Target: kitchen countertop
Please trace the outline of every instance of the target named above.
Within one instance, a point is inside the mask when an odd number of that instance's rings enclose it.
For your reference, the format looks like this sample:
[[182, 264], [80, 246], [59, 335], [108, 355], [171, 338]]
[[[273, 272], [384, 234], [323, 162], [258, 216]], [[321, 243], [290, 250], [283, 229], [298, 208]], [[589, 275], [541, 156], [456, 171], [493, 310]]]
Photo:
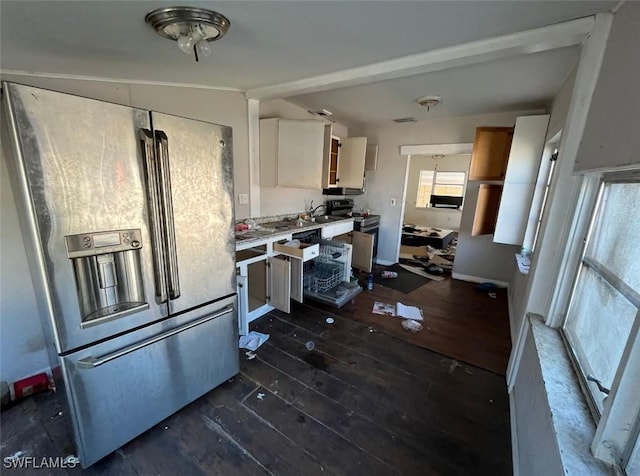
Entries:
[[297, 233], [314, 230], [339, 223], [349, 222], [353, 222], [353, 217], [338, 217], [324, 218], [318, 217], [316, 222], [307, 221], [289, 220], [283, 220], [260, 222], [261, 228], [243, 231], [235, 233], [236, 241], [236, 251], [243, 250], [268, 243], [273, 241], [286, 239], [288, 240], [292, 239], [292, 235]]

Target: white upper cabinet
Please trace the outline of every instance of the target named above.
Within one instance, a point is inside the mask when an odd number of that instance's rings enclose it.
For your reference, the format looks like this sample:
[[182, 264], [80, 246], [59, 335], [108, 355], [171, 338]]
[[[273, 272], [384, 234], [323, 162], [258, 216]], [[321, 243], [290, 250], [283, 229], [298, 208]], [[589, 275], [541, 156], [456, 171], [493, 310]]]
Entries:
[[544, 148], [549, 119], [550, 115], [539, 115], [535, 116], [517, 117], [510, 150], [494, 235], [494, 242], [507, 244], [522, 245], [527, 225], [531, 203]]
[[367, 141], [367, 137], [356, 137], [341, 139], [341, 145], [338, 157], [338, 176], [337, 180], [340, 187], [355, 188], [362, 188], [364, 181], [364, 171]]
[[269, 187], [277, 186], [284, 187], [318, 189], [322, 188], [322, 176], [324, 141], [324, 123], [320, 121], [306, 120], [290, 120], [274, 118], [260, 120], [260, 153], [261, 185]]
[[367, 137], [360, 137], [346, 138], [342, 139], [332, 134], [332, 125], [326, 125], [324, 135], [324, 158], [322, 170], [322, 186], [325, 188], [337, 187], [356, 188], [362, 188], [364, 181], [365, 161], [367, 149]]

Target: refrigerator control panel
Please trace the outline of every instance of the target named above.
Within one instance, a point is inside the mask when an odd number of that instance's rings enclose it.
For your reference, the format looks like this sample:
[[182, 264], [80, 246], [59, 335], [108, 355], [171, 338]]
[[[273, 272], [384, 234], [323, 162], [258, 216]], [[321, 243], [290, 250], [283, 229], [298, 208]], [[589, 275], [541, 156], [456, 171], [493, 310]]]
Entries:
[[119, 230], [71, 235], [65, 236], [68, 258], [77, 258], [102, 254], [133, 250], [142, 248], [141, 233], [140, 229], [128, 229], [124, 230]]

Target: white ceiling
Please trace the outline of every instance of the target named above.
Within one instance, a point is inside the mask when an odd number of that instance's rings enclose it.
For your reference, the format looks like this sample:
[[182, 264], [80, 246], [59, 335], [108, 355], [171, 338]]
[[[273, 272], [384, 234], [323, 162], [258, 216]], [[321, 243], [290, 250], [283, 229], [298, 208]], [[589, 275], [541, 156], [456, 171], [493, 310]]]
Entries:
[[[609, 10], [618, 2], [608, 1], [448, 1], [444, 2], [428, 1], [280, 1], [177, 1], [1, 1], [0, 6], [0, 66], [3, 71], [109, 78], [119, 80], [193, 84], [244, 90], [277, 84], [544, 26]], [[427, 112], [414, 102], [417, 97], [427, 94], [440, 94], [444, 101], [428, 115], [439, 117], [503, 111], [542, 106], [554, 95], [577, 59], [578, 48], [574, 47], [506, 59], [387, 81], [286, 98], [308, 109], [326, 108], [332, 111], [335, 119], [348, 125], [386, 121], [398, 117], [413, 116], [420, 120]], [[174, 42], [159, 37], [144, 21], [145, 14], [157, 7], [184, 4], [214, 9], [231, 20], [230, 32], [221, 40], [213, 44], [213, 55], [196, 64], [192, 58], [180, 52]]]

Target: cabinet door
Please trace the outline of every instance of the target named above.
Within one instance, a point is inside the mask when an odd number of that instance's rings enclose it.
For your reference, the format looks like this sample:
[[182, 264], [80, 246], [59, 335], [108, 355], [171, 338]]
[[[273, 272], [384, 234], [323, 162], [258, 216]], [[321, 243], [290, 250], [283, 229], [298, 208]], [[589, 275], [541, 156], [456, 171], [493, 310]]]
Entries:
[[277, 185], [285, 187], [320, 189], [322, 185], [322, 172], [324, 137], [324, 123], [317, 121], [303, 121], [279, 120], [278, 124], [277, 159]]
[[291, 278], [291, 263], [287, 259], [280, 257], [273, 257], [268, 259], [269, 263], [269, 304], [275, 308], [287, 313], [290, 313], [290, 308], [291, 290], [290, 286]]
[[513, 128], [497, 127], [479, 127], [476, 130], [471, 159], [469, 175], [469, 180], [503, 180], [505, 177], [513, 133]]
[[291, 289], [291, 299], [303, 303], [303, 261], [299, 259], [292, 258], [290, 259], [291, 267], [291, 279], [290, 283]]
[[528, 218], [544, 146], [549, 119], [550, 115], [539, 115], [535, 116], [517, 117], [508, 163], [494, 235], [494, 242], [507, 244], [522, 245], [528, 222]]
[[502, 190], [502, 185], [497, 185], [481, 184], [479, 188], [478, 196], [472, 231], [472, 236], [491, 234], [494, 232]]
[[377, 170], [378, 150], [378, 144], [367, 144], [366, 148], [365, 163], [365, 170]]
[[340, 187], [353, 188], [362, 188], [363, 186], [366, 149], [367, 137], [355, 137], [341, 140], [341, 145], [338, 157], [338, 176], [337, 180]]
[[352, 257], [352, 266], [362, 271], [371, 272], [372, 266], [374, 243], [375, 235], [354, 231], [353, 230], [352, 235], [353, 254]]

